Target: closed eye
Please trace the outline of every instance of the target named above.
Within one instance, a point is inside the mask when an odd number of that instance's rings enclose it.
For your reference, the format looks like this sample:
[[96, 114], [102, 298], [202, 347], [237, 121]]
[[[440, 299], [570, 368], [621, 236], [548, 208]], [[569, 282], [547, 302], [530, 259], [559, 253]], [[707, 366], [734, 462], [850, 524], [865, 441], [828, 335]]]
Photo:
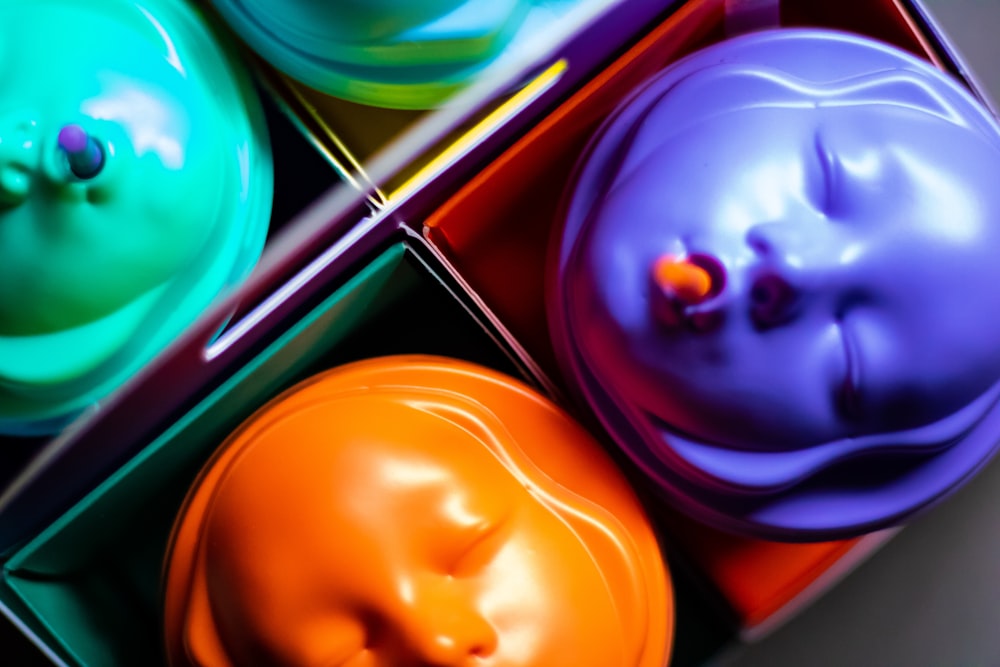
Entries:
[[469, 529], [469, 536], [458, 551], [449, 571], [449, 575], [460, 578], [476, 575], [494, 559], [509, 538], [511, 522], [504, 518], [496, 521], [484, 522]]
[[815, 158], [818, 165], [817, 172], [820, 180], [817, 186], [816, 206], [823, 214], [829, 216], [834, 214], [837, 201], [837, 190], [839, 183], [839, 165], [837, 159], [825, 144], [822, 133], [818, 131], [814, 134], [813, 146]]

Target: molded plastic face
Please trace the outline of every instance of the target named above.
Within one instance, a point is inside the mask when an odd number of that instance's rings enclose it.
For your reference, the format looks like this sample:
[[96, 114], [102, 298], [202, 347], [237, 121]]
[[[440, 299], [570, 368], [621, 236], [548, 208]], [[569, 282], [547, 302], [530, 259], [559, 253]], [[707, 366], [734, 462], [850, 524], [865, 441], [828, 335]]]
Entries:
[[[83, 4], [54, 0], [0, 0], [0, 207], [0, 432], [42, 432], [59, 427], [67, 418], [114, 387], [194, 319], [220, 291], [245, 275], [258, 258], [267, 229], [273, 185], [266, 130], [250, 84], [232, 65], [213, 37], [183, 3], [97, 1]], [[82, 171], [61, 137], [69, 127], [100, 157], [94, 169]]]
[[[994, 402], [1000, 373], [1000, 293], [993, 289], [1000, 277], [994, 249], [1000, 247], [1000, 191], [992, 184], [1000, 170], [1000, 130], [968, 94], [928, 64], [863, 38], [813, 31], [760, 33], [717, 45], [681, 62], [649, 83], [606, 124], [590, 150], [572, 196], [557, 269], [567, 307], [552, 307], [595, 382], [606, 383], [647, 440], [645, 446], [690, 484], [726, 494], [779, 493], [850, 458], [858, 471], [865, 469], [865, 457], [893, 453], [904, 460], [946, 447], [976, 424]], [[681, 258], [708, 271], [713, 284], [706, 297], [684, 302], [653, 270], [662, 257]], [[683, 469], [690, 464], [710, 477], [697, 482]]]
[[[155, 42], [132, 25], [106, 13], [64, 7], [57, 13], [14, 12], [25, 17], [0, 43], [0, 87], [5, 92], [0, 122], [0, 189], [4, 203], [0, 211], [0, 336], [45, 334], [85, 324], [116, 311], [181, 272], [205, 246], [223, 198], [215, 175], [226, 167], [229, 147], [216, 144], [212, 138], [213, 125], [221, 120], [202, 90], [186, 81], [183, 70], [167, 61], [167, 48], [155, 48]], [[106, 147], [106, 167], [94, 179], [82, 180], [73, 175], [56, 143], [61, 127], [79, 122]], [[58, 66], [53, 66], [52, 45], [59, 44]], [[191, 122], [198, 117], [213, 119], [212, 123]]]
[[429, 358], [391, 358], [354, 364], [314, 378], [266, 406], [227, 442], [204, 473], [179, 520], [168, 565], [166, 621], [170, 665], [468, 665], [659, 667], [668, 656], [671, 600], [655, 541], [641, 509], [624, 480], [585, 433], [545, 401], [505, 377], [465, 363]]
[[404, 0], [329, 0], [323, 3], [316, 0], [211, 0], [235, 31], [256, 51], [279, 70], [321, 92], [360, 103], [389, 108], [418, 109], [434, 107], [491, 63], [516, 34], [536, 0], [432, 0], [408, 2]]
[[[969, 127], [935, 99], [922, 80], [891, 71], [838, 84], [843, 93], [826, 86], [807, 92], [775, 73], [719, 67], [683, 82], [645, 120], [587, 231], [583, 261], [594, 276], [593, 293], [606, 315], [584, 339], [602, 373], [629, 390], [630, 400], [681, 431], [708, 441], [748, 449], [788, 449], [926, 425], [957, 411], [1000, 379], [1000, 293], [992, 287], [1000, 282], [1000, 189], [991, 186], [1000, 170], [1000, 138]], [[711, 257], [721, 265], [726, 284], [712, 298], [684, 310], [683, 323], [662, 323], [650, 305], [659, 295], [649, 273], [659, 254]], [[706, 118], [671, 132], [689, 113]], [[723, 91], [727, 101], [746, 99], [716, 114]], [[699, 329], [695, 316], [713, 318]]]

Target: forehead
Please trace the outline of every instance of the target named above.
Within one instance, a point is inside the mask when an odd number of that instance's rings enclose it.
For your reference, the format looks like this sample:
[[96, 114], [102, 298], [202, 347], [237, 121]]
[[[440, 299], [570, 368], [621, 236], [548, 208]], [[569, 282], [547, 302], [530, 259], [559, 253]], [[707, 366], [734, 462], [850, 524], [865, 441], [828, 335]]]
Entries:
[[748, 91], [744, 94], [759, 93], [757, 97], [741, 97], [739, 91], [724, 99], [698, 90], [672, 93], [654, 103], [630, 139], [619, 174], [628, 174], [651, 156], [667, 162], [724, 156], [727, 163], [761, 159], [760, 154], [779, 154], [782, 150], [807, 148], [815, 133], [828, 124], [850, 124], [852, 131], [876, 143], [920, 138], [928, 132], [947, 132], [949, 127], [973, 132], [986, 142], [1000, 144], [996, 128], [981, 128], [976, 117], [962, 118], [955, 108], [931, 97], [926, 90], [888, 81], [883, 89], [874, 86], [865, 91], [816, 98], [811, 90], [792, 87], [774, 89], [770, 81], [766, 90]]
[[[684, 126], [683, 131], [676, 131], [673, 123], [651, 117], [637, 132], [616, 173], [605, 188], [608, 198], [603, 206], [612, 209], [633, 206], [641, 213], [690, 221], [695, 227], [706, 222], [697, 211], [716, 210], [740, 191], [754, 198], [769, 197], [768, 193], [801, 191], [828, 159], [863, 161], [870, 167], [853, 170], [855, 178], [875, 181], [890, 163], [897, 177], [917, 178], [922, 164], [941, 176], [950, 174], [957, 178], [975, 177], [982, 162], [1000, 150], [1000, 134], [985, 135], [976, 128], [959, 124], [939, 114], [891, 103], [875, 103], [843, 106], [755, 106], [712, 115]], [[626, 212], [618, 211], [611, 216], [619, 219]], [[976, 156], [976, 160], [963, 159], [963, 155]], [[642, 211], [652, 205], [655, 210]]]
[[513, 483], [512, 476], [478, 437], [444, 418], [407, 405], [372, 399], [329, 401], [274, 416], [273, 421], [246, 440], [216, 493], [223, 504], [234, 501], [236, 512], [241, 504], [258, 505], [258, 498], [265, 496], [288, 498], [288, 505], [320, 507], [317, 511], [345, 516], [363, 507], [350, 500], [356, 497], [370, 497], [384, 507], [431, 488], [444, 487], [472, 494], [485, 493]]

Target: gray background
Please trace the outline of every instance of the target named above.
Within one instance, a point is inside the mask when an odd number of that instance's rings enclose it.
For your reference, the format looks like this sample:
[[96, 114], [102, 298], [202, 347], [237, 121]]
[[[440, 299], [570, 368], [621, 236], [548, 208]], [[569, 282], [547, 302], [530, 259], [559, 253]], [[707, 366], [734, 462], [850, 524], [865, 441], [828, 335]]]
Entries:
[[[791, 621], [758, 643], [726, 652], [712, 662], [715, 667], [1000, 667], [1000, 458], [958, 494], [913, 523], [838, 585]], [[1000, 0], [923, 0], [991, 97], [996, 109], [1000, 97]]]
[[1000, 0], [922, 0], [922, 4], [932, 13], [937, 22], [951, 38], [951, 40], [992, 99], [995, 108], [1000, 109], [1000, 55]]
[[955, 496], [908, 527], [839, 584], [787, 624], [756, 644], [732, 650], [712, 662], [713, 667], [1000, 667], [1000, 459], [995, 462]]

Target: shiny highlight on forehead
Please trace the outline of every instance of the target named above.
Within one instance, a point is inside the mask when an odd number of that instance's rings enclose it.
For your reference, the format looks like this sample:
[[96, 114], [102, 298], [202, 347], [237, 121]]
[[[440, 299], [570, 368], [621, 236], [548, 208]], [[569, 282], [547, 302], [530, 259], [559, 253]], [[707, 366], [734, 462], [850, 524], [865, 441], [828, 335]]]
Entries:
[[646, 112], [622, 153], [630, 165], [637, 165], [671, 138], [718, 117], [758, 109], [822, 110], [872, 106], [924, 113], [951, 125], [962, 127], [976, 133], [1000, 150], [1000, 132], [993, 121], [956, 91], [950, 91], [921, 71], [896, 67], [828, 81], [806, 79], [772, 67], [740, 64], [720, 64], [697, 70], [655, 96], [648, 96]]

